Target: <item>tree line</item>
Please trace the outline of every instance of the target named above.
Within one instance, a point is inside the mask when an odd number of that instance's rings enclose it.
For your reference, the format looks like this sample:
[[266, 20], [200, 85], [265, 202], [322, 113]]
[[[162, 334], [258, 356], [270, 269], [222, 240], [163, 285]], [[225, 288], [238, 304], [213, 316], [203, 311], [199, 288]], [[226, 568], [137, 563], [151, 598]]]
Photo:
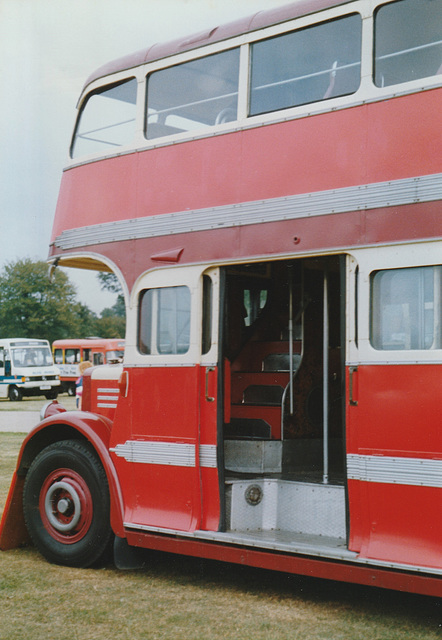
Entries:
[[78, 300], [75, 286], [63, 270], [56, 269], [51, 282], [48, 277], [48, 264], [43, 261], [35, 261], [27, 258], [7, 263], [0, 273], [0, 338], [17, 337], [24, 337], [46, 339], [51, 343], [56, 339], [98, 336], [105, 338], [125, 338], [125, 310], [123, 297], [116, 278], [113, 274], [98, 274], [101, 287], [117, 294], [117, 300], [114, 306], [103, 310], [99, 316]]

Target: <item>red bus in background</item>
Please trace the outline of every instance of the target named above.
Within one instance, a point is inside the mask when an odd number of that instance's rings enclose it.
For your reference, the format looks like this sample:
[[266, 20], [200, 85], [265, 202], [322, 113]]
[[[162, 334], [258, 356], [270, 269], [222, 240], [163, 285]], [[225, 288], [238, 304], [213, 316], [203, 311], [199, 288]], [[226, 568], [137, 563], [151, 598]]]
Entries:
[[94, 366], [108, 364], [122, 363], [124, 354], [124, 340], [120, 339], [84, 338], [86, 339], [63, 339], [54, 341], [52, 345], [53, 356], [57, 366], [60, 371], [60, 376], [62, 392], [66, 392], [73, 397], [75, 393], [76, 381], [80, 375], [78, 367], [81, 362], [88, 361]]
[[152, 47], [103, 66], [87, 80], [78, 104], [78, 116], [56, 210], [49, 259], [51, 265], [114, 272], [124, 289], [127, 317], [124, 363], [85, 371], [82, 412], [67, 412], [54, 403], [23, 443], [0, 528], [0, 548], [10, 548], [30, 539], [50, 562], [86, 567], [96, 563], [113, 543], [116, 566], [137, 566], [139, 549], [154, 549], [436, 596], [442, 596], [442, 422], [439, 403], [442, 380], [442, 184], [440, 110], [442, 91], [442, 3], [429, 0], [303, 0], [183, 39]]

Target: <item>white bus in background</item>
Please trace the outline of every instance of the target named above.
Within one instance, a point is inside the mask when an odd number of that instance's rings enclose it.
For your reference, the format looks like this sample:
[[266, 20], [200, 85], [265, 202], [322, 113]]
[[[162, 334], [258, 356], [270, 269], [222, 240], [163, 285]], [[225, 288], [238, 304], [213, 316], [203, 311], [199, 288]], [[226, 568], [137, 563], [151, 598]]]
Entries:
[[49, 343], [47, 340], [20, 338], [11, 338], [7, 339], [0, 339], [0, 398], [8, 398], [12, 401], [22, 400], [23, 396], [38, 396], [43, 395], [48, 399], [56, 399], [60, 389], [60, 377], [59, 370], [55, 367]]

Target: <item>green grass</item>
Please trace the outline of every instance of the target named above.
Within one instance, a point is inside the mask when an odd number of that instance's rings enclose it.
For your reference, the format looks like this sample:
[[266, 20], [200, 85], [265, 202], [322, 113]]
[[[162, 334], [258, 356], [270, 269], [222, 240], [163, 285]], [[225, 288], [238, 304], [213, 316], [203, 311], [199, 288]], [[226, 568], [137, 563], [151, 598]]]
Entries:
[[[436, 599], [294, 576], [167, 554], [148, 553], [149, 567], [141, 571], [121, 572], [110, 565], [100, 569], [79, 570], [49, 565], [32, 547], [0, 553], [0, 640], [319, 640], [434, 640], [441, 637], [442, 606]], [[10, 480], [23, 434], [4, 434], [0, 435], [0, 512], [3, 508]]]

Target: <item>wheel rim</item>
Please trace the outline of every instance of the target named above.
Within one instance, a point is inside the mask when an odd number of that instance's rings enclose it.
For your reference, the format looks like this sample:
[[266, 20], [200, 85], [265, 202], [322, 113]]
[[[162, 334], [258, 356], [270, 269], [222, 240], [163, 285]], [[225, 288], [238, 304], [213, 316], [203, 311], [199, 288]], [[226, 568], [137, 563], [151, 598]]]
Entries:
[[54, 539], [66, 544], [72, 544], [79, 541], [86, 535], [92, 521], [93, 511], [93, 504], [91, 494], [85, 481], [78, 473], [69, 469], [59, 469], [54, 471], [46, 478], [40, 493], [39, 508], [42, 521], [45, 528]]

